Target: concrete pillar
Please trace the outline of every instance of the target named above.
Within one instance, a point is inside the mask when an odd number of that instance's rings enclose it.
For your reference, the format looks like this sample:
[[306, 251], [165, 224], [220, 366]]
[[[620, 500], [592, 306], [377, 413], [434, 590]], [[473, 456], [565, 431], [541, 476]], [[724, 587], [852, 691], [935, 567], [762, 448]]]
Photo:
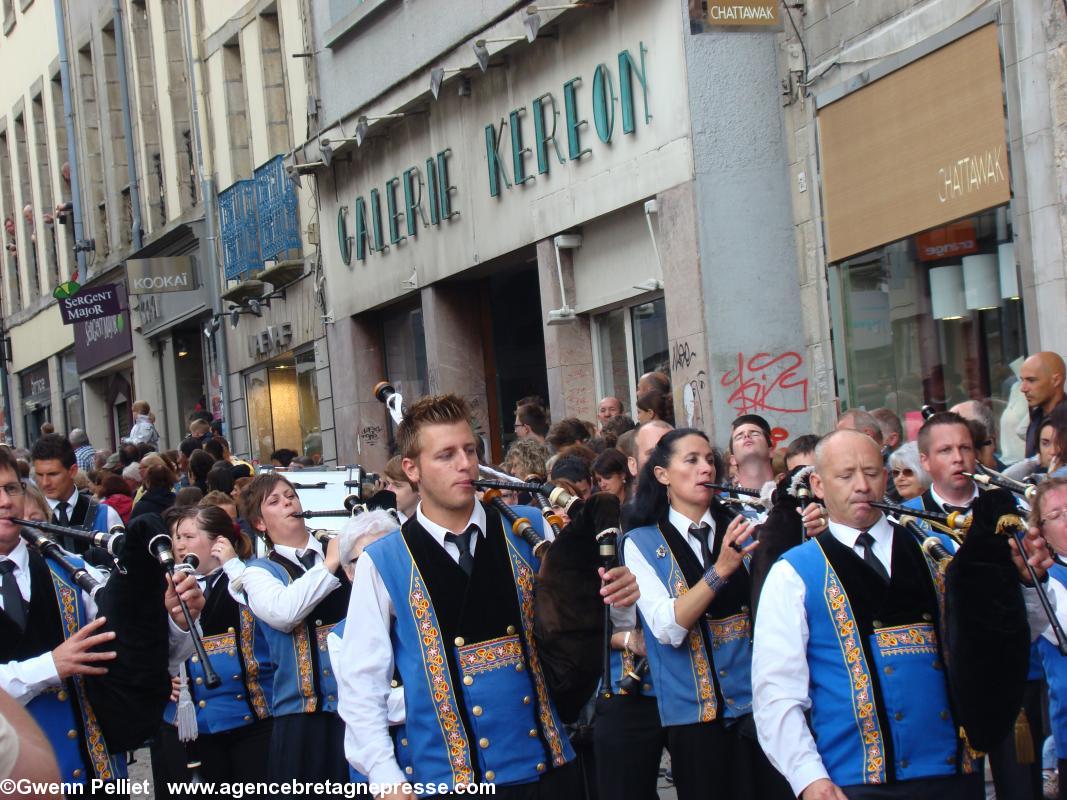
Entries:
[[711, 396], [706, 343], [707, 327], [701, 277], [697, 219], [693, 182], [687, 182], [660, 194], [657, 198], [659, 210], [655, 217], [656, 238], [662, 264], [669, 348], [671, 359], [670, 377], [677, 425], [697, 428], [705, 431], [715, 441], [714, 421], [711, 412]]
[[489, 421], [485, 369], [484, 346], [491, 346], [491, 342], [484, 341], [482, 330], [482, 301], [476, 284], [462, 283], [439, 283], [421, 289], [421, 297], [426, 345], [428, 392], [433, 393], [454, 393], [465, 398], [471, 407], [478, 432], [489, 438]]
[[[553, 421], [574, 416], [586, 420], [596, 420], [596, 388], [589, 318], [581, 315], [575, 321], [559, 325], [547, 325], [549, 311], [560, 308], [562, 304], [554, 245], [550, 238], [537, 243], [537, 265], [542, 309], [549, 401]], [[575, 296], [572, 258], [569, 250], [559, 251], [568, 301], [573, 304]]]
[[326, 327], [331, 377], [333, 413], [338, 464], [358, 464], [371, 471], [380, 471], [389, 458], [389, 424], [385, 407], [371, 395], [374, 385], [385, 377], [384, 355], [375, 315], [368, 313], [354, 317], [343, 318]]

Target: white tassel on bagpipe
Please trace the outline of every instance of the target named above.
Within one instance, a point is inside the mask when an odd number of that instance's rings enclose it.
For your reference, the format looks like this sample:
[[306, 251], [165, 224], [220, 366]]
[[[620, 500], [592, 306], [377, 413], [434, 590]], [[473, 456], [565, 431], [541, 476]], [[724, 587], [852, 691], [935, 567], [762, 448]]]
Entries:
[[179, 695], [177, 705], [176, 720], [179, 741], [186, 742], [194, 740], [198, 737], [198, 727], [195, 707], [193, 703], [189, 689], [189, 681], [184, 661], [179, 667]]

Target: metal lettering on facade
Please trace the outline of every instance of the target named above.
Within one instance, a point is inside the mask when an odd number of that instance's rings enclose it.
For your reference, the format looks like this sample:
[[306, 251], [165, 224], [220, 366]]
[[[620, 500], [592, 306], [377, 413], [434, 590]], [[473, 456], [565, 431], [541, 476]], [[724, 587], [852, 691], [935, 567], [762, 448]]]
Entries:
[[[639, 58], [635, 59], [628, 49], [620, 52], [617, 59], [619, 93], [615, 94], [615, 82], [608, 65], [600, 64], [595, 68], [589, 94], [592, 101], [594, 127], [598, 138], [603, 144], [610, 144], [614, 135], [617, 104], [621, 117], [623, 135], [636, 133], [635, 93], [635, 79], [640, 88], [645, 125], [652, 121], [648, 109], [648, 90], [645, 60], [647, 49], [642, 41], [639, 45]], [[561, 150], [557, 137], [558, 112], [556, 98], [550, 91], [532, 100], [534, 143], [538, 176], [550, 173], [549, 147], [550, 143], [560, 165], [594, 154], [590, 147], [583, 147], [582, 137], [590, 121], [582, 116], [585, 101], [582, 76], [577, 76], [563, 83], [563, 123], [566, 136], [566, 158]], [[500, 197], [503, 190], [530, 183], [536, 176], [527, 175], [525, 158], [531, 149], [523, 147], [524, 137], [521, 122], [528, 108], [522, 106], [509, 112], [507, 119], [501, 118], [499, 124], [489, 123], [484, 130], [490, 197]], [[501, 149], [508, 128], [513, 179], [509, 178], [506, 166], [507, 160]]]
[[257, 333], [247, 335], [249, 357], [254, 359], [288, 349], [293, 337], [292, 327], [291, 323], [284, 323], [276, 326], [272, 325]]

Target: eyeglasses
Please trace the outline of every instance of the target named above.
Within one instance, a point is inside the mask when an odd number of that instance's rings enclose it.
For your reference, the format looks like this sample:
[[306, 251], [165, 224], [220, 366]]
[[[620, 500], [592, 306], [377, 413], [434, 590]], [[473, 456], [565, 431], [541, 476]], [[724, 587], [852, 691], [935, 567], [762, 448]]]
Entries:
[[23, 496], [25, 492], [25, 486], [21, 483], [12, 483], [6, 485], [0, 486], [0, 490], [4, 491], [11, 498]]
[[1043, 524], [1050, 521], [1059, 521], [1067, 511], [1067, 508], [1061, 507], [1062, 508], [1055, 509], [1045, 514], [1041, 519], [1041, 523]]
[[907, 468], [895, 468], [891, 470], [891, 473], [894, 478], [899, 477], [910, 477], [914, 476], [914, 470]]

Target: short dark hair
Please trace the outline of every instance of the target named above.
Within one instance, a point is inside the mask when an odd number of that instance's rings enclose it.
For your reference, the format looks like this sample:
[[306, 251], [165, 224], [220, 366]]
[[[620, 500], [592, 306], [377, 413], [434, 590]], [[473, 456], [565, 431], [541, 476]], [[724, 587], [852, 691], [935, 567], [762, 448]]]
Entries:
[[734, 419], [731, 425], [731, 434], [740, 426], [746, 424], [753, 424], [760, 428], [763, 432], [768, 446], [772, 446], [771, 428], [767, 420], [763, 417], [757, 414], [743, 414]]
[[188, 459], [190, 458], [193, 452], [202, 448], [202, 442], [198, 439], [190, 436], [182, 440], [179, 446], [180, 452]]
[[590, 466], [588, 461], [576, 455], [566, 455], [557, 459], [550, 469], [550, 480], [563, 479], [575, 483], [581, 481], [590, 482]]
[[17, 479], [21, 480], [22, 476], [19, 464], [12, 450], [5, 446], [0, 446], [0, 470], [5, 469], [11, 470], [15, 474]]
[[813, 454], [821, 437], [814, 434], [807, 434], [796, 437], [789, 445], [786, 452], [785, 457], [787, 459], [801, 455]]
[[527, 426], [537, 435], [543, 437], [547, 436], [549, 431], [548, 413], [543, 406], [532, 404], [525, 404], [517, 407], [516, 412], [516, 417], [520, 423]]
[[200, 449], [192, 453], [189, 459], [189, 471], [194, 481], [204, 481], [216, 460], [211, 454], [204, 450]]
[[559, 450], [569, 445], [588, 441], [591, 437], [590, 431], [580, 419], [572, 417], [561, 420], [552, 425], [545, 442], [555, 450]]
[[203, 449], [213, 457], [217, 461], [224, 459], [224, 446], [218, 437], [214, 437], [204, 442]]
[[298, 455], [295, 451], [289, 448], [280, 448], [271, 453], [270, 460], [279, 462], [281, 466], [288, 467], [293, 459]]
[[967, 419], [967, 424], [970, 429], [975, 449], [980, 449], [993, 443], [987, 427], [983, 422], [973, 419]]
[[637, 396], [637, 407], [643, 411], [651, 411], [657, 418], [674, 425], [674, 405], [669, 396], [657, 391], [653, 390]]
[[176, 481], [176, 476], [167, 464], [161, 461], [157, 461], [149, 466], [145, 473], [143, 484], [146, 489], [171, 489]]
[[934, 414], [925, 421], [919, 430], [917, 440], [919, 452], [929, 456], [929, 448], [930, 432], [934, 427], [952, 425], [957, 425], [966, 428], [973, 439], [973, 432], [966, 419], [954, 412], [948, 411], [942, 411]]
[[292, 484], [282, 474], [275, 472], [268, 472], [255, 476], [242, 492], [239, 507], [245, 518], [253, 527], [262, 520], [261, 505], [279, 483], [284, 483], [292, 488]]
[[31, 461], [58, 460], [68, 469], [77, 463], [74, 448], [66, 437], [55, 433], [42, 435], [34, 444], [31, 453]]
[[229, 463], [219, 459], [211, 468], [208, 472], [205, 478], [209, 491], [219, 490], [228, 494], [234, 489], [234, 478]]
[[609, 476], [619, 474], [629, 477], [628, 465], [626, 456], [620, 451], [614, 448], [609, 448], [602, 452], [593, 463], [592, 468], [593, 475], [598, 475]]
[[637, 427], [636, 422], [629, 416], [625, 414], [620, 414], [605, 421], [602, 426], [601, 435], [605, 442], [606, 447], [611, 448], [615, 447], [619, 437]]

